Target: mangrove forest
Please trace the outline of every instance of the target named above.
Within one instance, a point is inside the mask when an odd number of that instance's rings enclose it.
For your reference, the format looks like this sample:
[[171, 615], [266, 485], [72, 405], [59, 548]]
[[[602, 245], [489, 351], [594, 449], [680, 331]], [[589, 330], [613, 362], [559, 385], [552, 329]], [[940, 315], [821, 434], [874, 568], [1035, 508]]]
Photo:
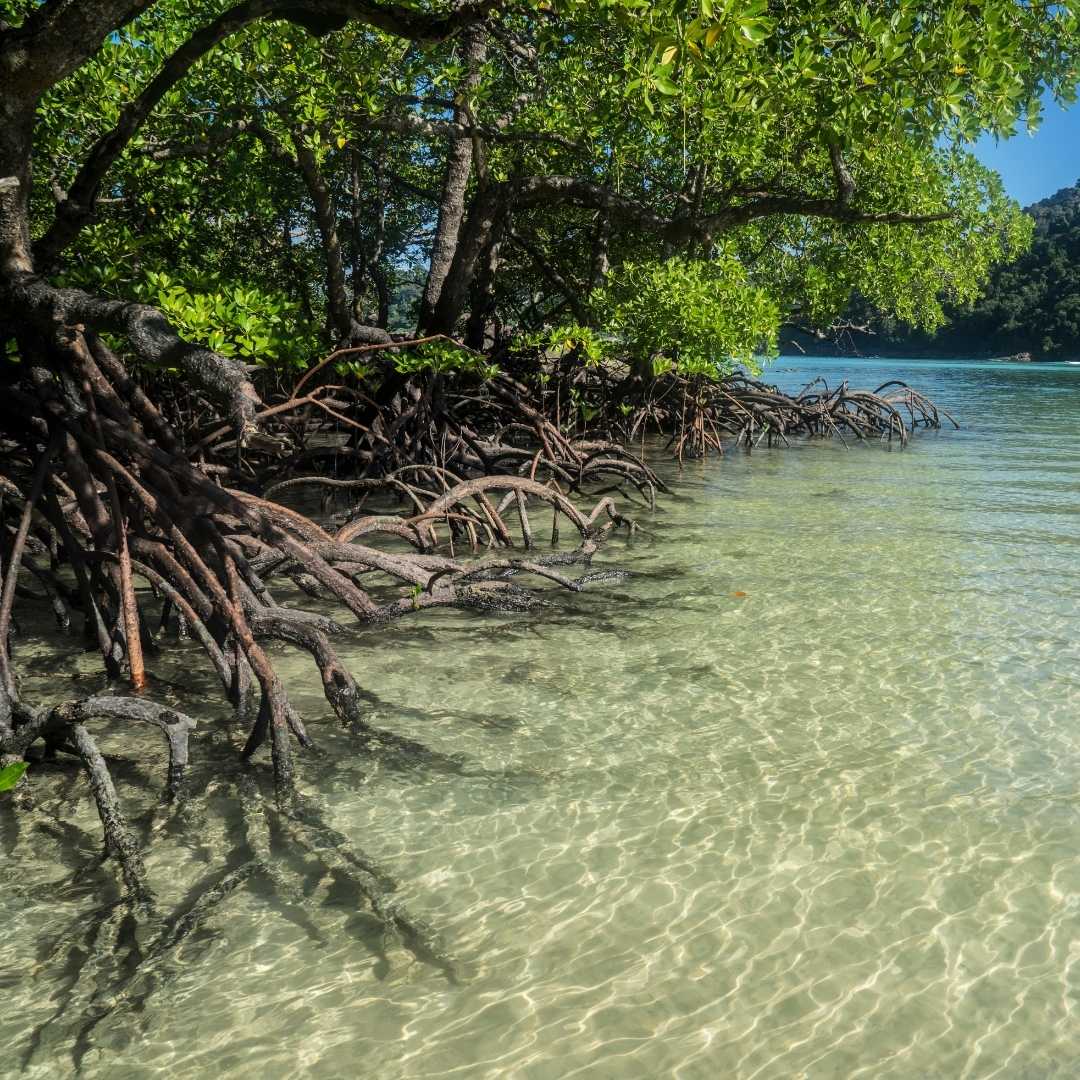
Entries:
[[[367, 948], [406, 951], [434, 979], [460, 978], [453, 942], [400, 898], [401, 875], [336, 826], [313, 781], [327, 764], [320, 732], [344, 733], [358, 758], [390, 755], [415, 773], [460, 771], [461, 758], [387, 725], [351, 640], [377, 652], [394, 629], [448, 608], [489, 620], [527, 618], [565, 591], [601, 605], [613, 589], [632, 594], [636, 580], [605, 552], [614, 537], [648, 538], [655, 509], [678, 496], [678, 479], [658, 459], [687, 466], [823, 440], [873, 458], [969, 420], [907, 378], [816, 379], [782, 390], [768, 371], [782, 333], [837, 334], [853, 309], [931, 334], [1032, 243], [1033, 223], [968, 148], [979, 135], [1036, 128], [1044, 100], [1072, 101], [1080, 71], [1080, 26], [1070, 3], [818, 0], [0, 0], [0, 779], [0, 812], [24, 832], [55, 827], [53, 787], [74, 777], [93, 798], [104, 836], [101, 857], [64, 872], [95, 882], [97, 912], [57, 1015], [79, 1007], [78, 1066], [114, 1013], [146, 1006], [185, 943], [253, 886], [301, 909], [322, 872], [368, 914]], [[146, 859], [158, 837], [196, 829], [224, 790], [239, 816], [232, 843], [173, 906]], [[101, 675], [86, 693], [27, 691], [22, 660], [43, 636], [78, 641]], [[322, 687], [325, 709], [299, 708], [280, 660], [287, 651], [302, 655]], [[208, 674], [216, 694], [185, 696], [159, 675], [165, 656]], [[154, 781], [153, 810], [138, 809], [103, 738]]]

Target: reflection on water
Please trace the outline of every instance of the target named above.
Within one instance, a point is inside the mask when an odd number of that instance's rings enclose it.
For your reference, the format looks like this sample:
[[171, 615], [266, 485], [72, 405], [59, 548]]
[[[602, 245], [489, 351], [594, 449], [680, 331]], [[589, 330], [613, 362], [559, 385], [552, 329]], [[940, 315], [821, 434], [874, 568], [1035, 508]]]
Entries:
[[[324, 751], [302, 773], [332, 824], [395, 872], [410, 907], [440, 928], [464, 975], [458, 986], [402, 949], [381, 958], [369, 925], [333, 882], [308, 873], [304, 893], [282, 898], [261, 884], [233, 894], [210, 925], [189, 939], [142, 1010], [119, 1010], [96, 1026], [83, 1066], [87, 1076], [644, 1078], [1073, 1077], [1080, 1071], [1080, 631], [1080, 371], [1061, 367], [779, 360], [773, 377], [791, 389], [818, 373], [871, 386], [899, 373], [960, 416], [962, 433], [920, 436], [905, 453], [817, 444], [688, 466], [647, 527], [652, 537], [612, 541], [602, 558], [635, 571], [631, 580], [561, 597], [535, 618], [428, 613], [342, 646], [380, 724], [460, 758], [460, 769], [365, 757], [332, 722], [313, 671], [298, 657], [282, 653], [283, 672]], [[97, 818], [81, 784], [42, 776], [41, 815], [16, 821], [0, 815], [0, 978], [2, 1073], [26, 1055], [30, 1031], [68, 1004], [40, 1033], [26, 1076], [64, 1075], [85, 989], [66, 978], [86, 944], [73, 932], [101, 902]], [[147, 866], [165, 904], [178, 901], [236, 842], [229, 782], [202, 765], [192, 784], [210, 790], [204, 817], [156, 827]], [[203, 718], [202, 745], [227, 739], [209, 680], [180, 700]], [[157, 776], [122, 761], [113, 765], [129, 805], [150, 807]], [[27, 691], [59, 695], [56, 655], [40, 655]], [[94, 659], [69, 656], [60, 667], [91, 687]], [[192, 677], [158, 663], [163, 678]]]

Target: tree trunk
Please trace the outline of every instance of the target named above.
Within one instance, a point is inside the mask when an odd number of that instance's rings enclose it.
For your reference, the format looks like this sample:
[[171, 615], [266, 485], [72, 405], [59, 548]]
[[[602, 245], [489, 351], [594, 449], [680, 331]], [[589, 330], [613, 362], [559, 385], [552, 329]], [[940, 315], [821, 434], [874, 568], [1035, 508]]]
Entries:
[[364, 251], [364, 241], [363, 237], [359, 156], [355, 149], [350, 148], [349, 153], [350, 177], [350, 209], [351, 243], [350, 275], [352, 290], [352, 304], [354, 317], [359, 321], [363, 318], [364, 299], [366, 291], [366, 278], [367, 262]]
[[282, 220], [282, 241], [285, 268], [294, 287], [294, 293], [300, 304], [301, 310], [307, 323], [315, 323], [315, 317], [308, 284], [308, 277], [303, 273], [296, 260], [292, 236], [292, 226], [288, 210], [286, 210]]
[[370, 273], [375, 286], [377, 301], [376, 325], [380, 329], [388, 331], [390, 300], [390, 290], [386, 271], [381, 263], [374, 263], [371, 267]]
[[460, 235], [451, 265], [430, 323], [423, 329], [427, 333], [452, 333], [465, 309], [481, 258], [505, 225], [509, 210], [509, 203], [502, 199], [492, 185], [477, 191]]
[[344, 264], [332, 194], [317, 164], [314, 154], [297, 133], [292, 134], [296, 155], [296, 162], [302, 174], [313, 204], [324, 255], [329, 322], [339, 341], [348, 344], [357, 342], [384, 343], [390, 340], [389, 335], [379, 329], [362, 325], [354, 318], [346, 284]]
[[33, 264], [30, 240], [28, 204], [31, 186], [31, 152], [36, 100], [22, 101], [4, 91], [0, 96], [0, 276], [32, 272]]
[[293, 132], [292, 136], [298, 165], [314, 207], [316, 222], [323, 248], [329, 321], [339, 340], [351, 340], [354, 322], [346, 288], [344, 265], [331, 191], [318, 167], [313, 151], [308, 147], [301, 136]]
[[[444, 285], [451, 268], [465, 211], [467, 189], [472, 169], [473, 157], [472, 139], [466, 134], [453, 134], [448, 139], [447, 162], [428, 274], [421, 302], [418, 323], [419, 333], [429, 332]], [[486, 43], [482, 29], [476, 28], [468, 33], [464, 46], [464, 56], [468, 71], [458, 92], [459, 99], [467, 97], [480, 81], [480, 70], [486, 56]], [[454, 119], [457, 124], [467, 124], [468, 118], [463, 108], [455, 107]]]
[[480, 271], [473, 286], [471, 310], [466, 326], [465, 343], [467, 347], [480, 351], [484, 351], [487, 325], [495, 307], [495, 282], [499, 261], [499, 251], [500, 243], [496, 241], [490, 245], [483, 257]]
[[601, 287], [610, 269], [609, 248], [611, 233], [611, 218], [606, 212], [600, 212], [595, 230], [590, 270], [589, 292]]

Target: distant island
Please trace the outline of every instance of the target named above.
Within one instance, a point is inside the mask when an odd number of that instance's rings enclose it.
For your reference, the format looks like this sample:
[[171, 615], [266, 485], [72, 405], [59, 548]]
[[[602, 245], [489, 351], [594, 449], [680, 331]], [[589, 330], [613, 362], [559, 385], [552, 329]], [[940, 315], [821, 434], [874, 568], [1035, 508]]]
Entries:
[[946, 309], [949, 322], [934, 335], [912, 329], [894, 319], [878, 316], [855, 305], [845, 318], [842, 329], [822, 337], [792, 329], [781, 339], [781, 351], [817, 355], [863, 355], [937, 357], [959, 356], [1040, 361], [1080, 360], [1080, 182], [1024, 209], [1036, 221], [1032, 248], [1015, 262], [998, 268], [992, 275], [982, 299], [971, 307]]

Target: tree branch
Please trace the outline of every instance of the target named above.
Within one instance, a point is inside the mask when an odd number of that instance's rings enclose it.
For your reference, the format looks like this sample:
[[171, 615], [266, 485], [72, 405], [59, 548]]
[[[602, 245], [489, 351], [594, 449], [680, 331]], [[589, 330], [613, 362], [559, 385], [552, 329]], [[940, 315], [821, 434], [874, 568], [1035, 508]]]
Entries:
[[587, 306], [580, 291], [574, 286], [555, 268], [538, 248], [511, 228], [507, 232], [508, 238], [530, 258], [544, 277], [566, 300], [577, 322], [582, 325], [588, 325], [591, 320]]
[[125, 25], [153, 6], [154, 0], [47, 0], [28, 15], [22, 24], [0, 33], [0, 83], [4, 83], [25, 100], [36, 100], [44, 91], [64, 78], [97, 52], [107, 35]]
[[659, 237], [674, 248], [694, 240], [706, 244], [719, 234], [764, 217], [784, 215], [824, 218], [848, 224], [926, 224], [950, 219], [953, 213], [913, 214], [903, 212], [863, 213], [836, 199], [820, 199], [791, 194], [765, 194], [711, 214], [668, 216], [633, 198], [596, 183], [570, 176], [530, 176], [489, 184], [478, 192], [461, 233], [461, 238], [436, 311], [427, 329], [431, 332], [450, 333], [460, 317], [482, 252], [486, 249], [493, 234], [502, 226], [509, 212], [537, 207], [570, 206], [601, 211]]
[[211, 396], [225, 402], [235, 428], [241, 432], [251, 425], [262, 403], [242, 363], [183, 340], [159, 310], [150, 306], [96, 297], [77, 289], [57, 289], [32, 273], [15, 277], [9, 284], [9, 296], [11, 307], [36, 324], [51, 338], [58, 327], [84, 324], [96, 330], [112, 330], [126, 335], [142, 362], [178, 368], [196, 385], [202, 388]]
[[219, 43], [251, 23], [263, 18], [293, 21], [316, 33], [337, 29], [353, 18], [406, 39], [438, 42], [466, 25], [488, 16], [498, 5], [499, 0], [485, 0], [459, 5], [449, 15], [431, 16], [400, 5], [379, 5], [356, 0], [247, 0], [229, 9], [195, 33], [169, 57], [144, 90], [122, 110], [115, 127], [97, 141], [86, 158], [48, 230], [34, 246], [35, 258], [39, 266], [55, 259], [93, 217], [97, 192], [106, 174], [164, 95], [204, 56]]
[[836, 136], [830, 134], [826, 139], [837, 189], [837, 202], [846, 207], [850, 203], [856, 192], [856, 184], [844, 160], [839, 140]]

